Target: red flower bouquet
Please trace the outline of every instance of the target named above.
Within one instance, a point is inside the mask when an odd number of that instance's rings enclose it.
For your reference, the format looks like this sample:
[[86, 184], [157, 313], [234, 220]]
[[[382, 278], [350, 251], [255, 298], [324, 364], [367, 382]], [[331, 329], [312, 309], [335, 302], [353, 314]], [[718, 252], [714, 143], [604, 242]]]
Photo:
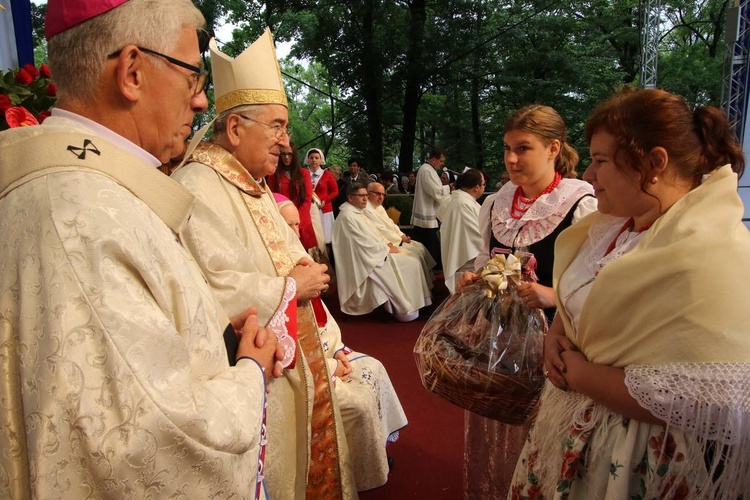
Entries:
[[4, 112], [9, 108], [12, 106], [12, 102], [8, 96], [4, 94], [0, 94], [0, 112]]
[[5, 118], [10, 128], [25, 126], [38, 125], [39, 121], [27, 110], [23, 107], [19, 106], [9, 107], [5, 112]]
[[42, 65], [39, 69], [32, 64], [27, 64], [22, 68], [8, 71], [0, 76], [0, 131], [13, 127], [35, 125], [41, 123], [49, 114], [49, 110], [55, 103], [57, 90], [55, 84], [50, 80], [51, 75], [48, 66]]

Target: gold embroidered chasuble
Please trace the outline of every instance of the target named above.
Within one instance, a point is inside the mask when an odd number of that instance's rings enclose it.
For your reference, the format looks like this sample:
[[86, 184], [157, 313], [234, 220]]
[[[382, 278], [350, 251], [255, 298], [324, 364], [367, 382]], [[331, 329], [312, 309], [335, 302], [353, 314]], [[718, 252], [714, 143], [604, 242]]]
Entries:
[[100, 138], [75, 121], [53, 116], [42, 125], [0, 133], [0, 231], [3, 258], [0, 262], [0, 402], [0, 498], [60, 498], [223, 497], [250, 498], [254, 491], [265, 383], [256, 363], [245, 359], [230, 369], [221, 333], [228, 321], [189, 253], [176, 241], [175, 235], [187, 222], [195, 197], [151, 166]]
[[[218, 295], [238, 310], [260, 303], [259, 321], [264, 324], [280, 304], [279, 285], [299, 261], [307, 255], [280, 215], [268, 189], [254, 180], [231, 154], [219, 146], [203, 142], [194, 151], [186, 166], [173, 176], [205, 201], [211, 201], [213, 215], [204, 213], [189, 224], [185, 234], [186, 243], [202, 265], [217, 267], [207, 273]], [[268, 455], [265, 472], [270, 496], [276, 498], [347, 498], [356, 496], [349, 468], [348, 453], [335, 398], [323, 343], [343, 346], [339, 339], [322, 338], [310, 302], [297, 307], [300, 362], [294, 370], [286, 370], [284, 376], [271, 382], [268, 425], [269, 437]], [[253, 255], [252, 263], [237, 263], [237, 272], [226, 275], [227, 286], [213, 280], [222, 280], [220, 266], [232, 266], [231, 259], [222, 258], [221, 264], [216, 262], [216, 241], [206, 242], [206, 229], [210, 226], [231, 229]], [[251, 292], [241, 293], [236, 286], [252, 287]], [[191, 224], [203, 226], [191, 233]]]

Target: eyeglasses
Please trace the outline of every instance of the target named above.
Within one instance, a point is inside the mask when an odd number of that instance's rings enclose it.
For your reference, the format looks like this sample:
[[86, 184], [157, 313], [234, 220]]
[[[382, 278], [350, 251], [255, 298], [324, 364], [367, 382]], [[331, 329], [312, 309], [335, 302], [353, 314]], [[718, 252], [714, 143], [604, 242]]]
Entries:
[[384, 192], [369, 191], [367, 192], [378, 196], [384, 196], [387, 194]]
[[366, 198], [368, 196], [365, 192], [364, 194], [354, 194], [350, 195], [350, 196], [362, 198]]
[[273, 125], [258, 120], [241, 114], [236, 114], [244, 119], [260, 124], [272, 130], [275, 138], [280, 140], [285, 134], [290, 140], [292, 136], [292, 132], [288, 130], [289, 129], [277, 124]]
[[[168, 62], [175, 65], [193, 72], [193, 73], [187, 77], [192, 80], [190, 87], [194, 95], [198, 95], [204, 90], [208, 77], [208, 72], [204, 69], [190, 64], [175, 58], [147, 48], [136, 46], [140, 51], [163, 58]], [[122, 48], [108, 55], [108, 59], [117, 57], [122, 53]]]

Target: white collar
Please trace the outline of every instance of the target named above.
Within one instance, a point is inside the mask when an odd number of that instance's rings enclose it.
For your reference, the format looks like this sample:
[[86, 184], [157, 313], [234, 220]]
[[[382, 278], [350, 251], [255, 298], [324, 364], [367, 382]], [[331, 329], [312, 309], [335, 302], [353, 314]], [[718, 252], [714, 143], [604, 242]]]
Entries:
[[472, 194], [468, 192], [463, 189], [457, 189], [452, 192], [458, 197], [463, 197], [471, 200], [478, 204], [477, 198], [472, 195]]
[[570, 208], [582, 197], [586, 194], [593, 194], [592, 185], [577, 179], [563, 178], [558, 185], [552, 192], [540, 195], [537, 199], [519, 219], [513, 218], [510, 213], [517, 186], [511, 182], [505, 183], [494, 197], [490, 219], [493, 236], [502, 244], [510, 247], [527, 246], [540, 240], [552, 233], [567, 214]]
[[53, 108], [51, 112], [52, 117], [73, 121], [77, 124], [89, 130], [94, 134], [108, 141], [119, 148], [141, 159], [148, 164], [157, 167], [163, 165], [158, 159], [136, 144], [101, 124], [71, 111], [59, 108]]
[[366, 209], [361, 209], [355, 206], [349, 202], [348, 201], [342, 205], [340, 209], [340, 210], [343, 209], [347, 211], [354, 211], [355, 213], [364, 214], [367, 207], [364, 208]]

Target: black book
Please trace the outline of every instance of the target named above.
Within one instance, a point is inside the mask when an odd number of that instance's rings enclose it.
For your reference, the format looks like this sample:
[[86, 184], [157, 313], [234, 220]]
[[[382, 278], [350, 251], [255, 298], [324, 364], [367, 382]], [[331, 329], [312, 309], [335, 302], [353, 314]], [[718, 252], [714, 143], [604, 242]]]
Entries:
[[230, 366], [235, 366], [239, 342], [239, 340], [231, 323], [226, 327], [223, 336], [228, 356], [228, 359]]

